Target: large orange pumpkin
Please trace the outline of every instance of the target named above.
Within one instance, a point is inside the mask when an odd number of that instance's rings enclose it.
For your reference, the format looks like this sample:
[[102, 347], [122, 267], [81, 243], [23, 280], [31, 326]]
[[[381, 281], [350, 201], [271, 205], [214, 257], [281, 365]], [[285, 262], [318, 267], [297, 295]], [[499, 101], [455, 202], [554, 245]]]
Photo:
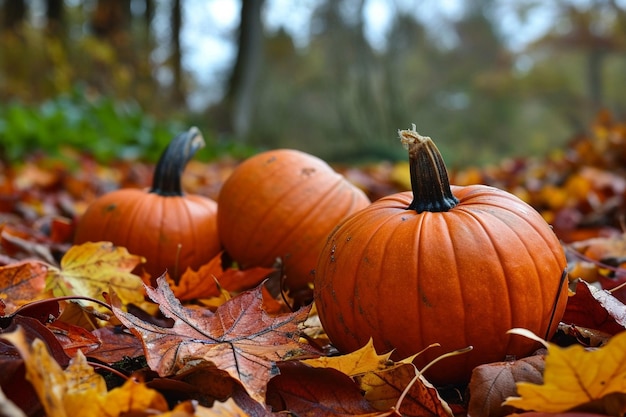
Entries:
[[187, 163], [205, 143], [202, 136], [197, 128], [192, 128], [188, 131], [177, 135], [163, 152], [156, 166], [152, 186], [149, 190], [128, 188], [118, 190], [105, 194], [92, 202], [78, 221], [74, 243], [78, 244], [90, 241], [109, 241], [118, 246], [126, 247], [130, 253], [144, 256], [147, 261], [144, 268], [155, 279], [167, 270], [175, 280], [188, 267], [196, 269], [213, 258], [221, 249], [218, 236], [216, 219], [217, 203], [211, 199], [198, 195], [185, 194], [182, 189], [181, 176]]
[[430, 348], [415, 360], [419, 368], [443, 353], [473, 345], [473, 351], [440, 361], [425, 373], [436, 384], [466, 383], [475, 365], [529, 355], [538, 346], [526, 338], [506, 334], [507, 330], [516, 327], [526, 328], [543, 337], [550, 337], [555, 331], [566, 304], [565, 256], [560, 242], [539, 213], [512, 194], [486, 185], [450, 186], [444, 161], [432, 140], [421, 136], [413, 129], [400, 132], [402, 141], [409, 146], [412, 191], [395, 194], [381, 199], [343, 221], [329, 237], [317, 264], [314, 297], [322, 324], [332, 343], [342, 352], [350, 352], [366, 344], [371, 336], [378, 351], [394, 351], [394, 358], [408, 357], [435, 343], [440, 343], [442, 348]]
[[284, 269], [286, 286], [295, 292], [306, 289], [313, 279], [312, 273], [327, 236], [339, 221], [370, 203], [365, 193], [349, 182], [322, 160], [307, 153], [291, 149], [278, 149], [260, 153], [239, 164], [223, 185], [218, 196], [218, 232], [225, 251], [243, 268], [258, 266], [271, 267], [280, 258]]

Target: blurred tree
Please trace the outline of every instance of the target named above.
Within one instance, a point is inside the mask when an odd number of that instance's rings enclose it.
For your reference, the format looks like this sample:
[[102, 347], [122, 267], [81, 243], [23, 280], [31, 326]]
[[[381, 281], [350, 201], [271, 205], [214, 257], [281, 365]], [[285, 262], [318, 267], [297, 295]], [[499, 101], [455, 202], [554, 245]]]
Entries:
[[106, 37], [113, 38], [121, 32], [127, 30], [130, 24], [131, 18], [131, 0], [97, 0], [95, 9], [91, 17], [91, 27], [95, 34], [101, 37]]
[[182, 26], [182, 15], [181, 0], [173, 0], [171, 12], [171, 36], [172, 52], [170, 60], [173, 74], [172, 93], [172, 97], [173, 102], [180, 105], [185, 102], [185, 89], [183, 83], [182, 54], [180, 37]]
[[2, 16], [3, 14], [2, 25], [3, 29], [8, 30], [14, 30], [25, 21], [27, 13], [27, 6], [25, 0], [5, 0], [2, 5]]
[[237, 55], [228, 82], [226, 93], [220, 106], [222, 114], [220, 128], [225, 131], [234, 133], [240, 140], [247, 140], [252, 125], [253, 111], [257, 101], [257, 84], [263, 61], [263, 47], [264, 31], [261, 16], [264, 0], [246, 0], [241, 2], [240, 19], [237, 42]]
[[46, 0], [46, 12], [47, 28], [49, 33], [54, 34], [59, 34], [65, 28], [64, 21], [64, 0]]
[[[588, 104], [593, 115], [605, 105], [603, 97], [605, 86], [603, 71], [604, 64], [608, 55], [626, 51], [626, 40], [624, 36], [626, 32], [626, 13], [614, 0], [593, 0], [585, 9], [562, 0], [557, 2], [559, 8], [562, 21], [551, 30], [547, 35], [540, 39], [534, 44], [534, 48], [549, 48], [552, 54], [558, 54], [562, 51], [578, 50], [583, 52], [586, 56], [585, 85], [587, 86]], [[570, 30], [563, 30], [564, 26]]]

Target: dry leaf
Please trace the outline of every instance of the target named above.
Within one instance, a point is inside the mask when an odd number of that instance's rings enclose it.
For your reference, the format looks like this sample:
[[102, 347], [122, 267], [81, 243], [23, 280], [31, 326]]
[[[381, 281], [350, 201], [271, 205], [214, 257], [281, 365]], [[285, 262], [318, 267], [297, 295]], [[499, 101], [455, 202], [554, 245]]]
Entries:
[[514, 361], [492, 363], [478, 366], [473, 371], [469, 385], [470, 399], [468, 407], [468, 417], [496, 417], [505, 416], [514, 410], [510, 407], [503, 407], [502, 403], [506, 398], [517, 394], [516, 383], [521, 381], [539, 384], [543, 381], [542, 375], [545, 364], [545, 355], [535, 355]]
[[129, 380], [121, 387], [108, 392], [103, 377], [96, 373], [92, 367], [88, 365], [84, 356], [79, 350], [68, 366], [64, 371], [59, 365], [49, 354], [43, 341], [36, 339], [30, 347], [27, 343], [22, 330], [18, 330], [9, 334], [3, 334], [3, 338], [10, 341], [17, 348], [25, 362], [27, 373], [27, 377], [33, 386], [49, 417], [65, 417], [70, 415], [74, 417], [81, 417], [106, 415], [112, 417], [126, 415], [133, 413], [146, 413], [148, 409], [163, 412], [169, 409], [166, 401], [157, 391], [147, 388], [144, 384]]
[[[355, 378], [359, 386], [365, 393], [365, 397], [377, 410], [386, 411], [393, 409], [396, 405], [401, 395], [417, 375], [417, 368], [411, 363], [401, 363], [393, 368], [367, 373]], [[448, 405], [439, 395], [435, 387], [426, 380], [423, 376], [419, 375], [418, 380], [414, 383], [406, 394], [397, 411], [404, 416], [416, 417], [431, 416], [451, 417], [453, 413]]]
[[280, 365], [280, 374], [270, 381], [268, 387], [267, 402], [274, 412], [288, 412], [300, 416], [359, 416], [379, 414], [375, 408], [364, 398], [359, 388], [349, 376], [333, 368], [314, 368], [298, 362], [287, 362]]
[[135, 358], [143, 355], [143, 347], [140, 341], [132, 334], [128, 331], [115, 328], [111, 326], [107, 326], [95, 330], [91, 333], [101, 342], [99, 348], [89, 352], [89, 357], [99, 360], [105, 363], [111, 364], [122, 360], [125, 358]]
[[230, 292], [237, 292], [249, 289], [259, 284], [265, 278], [276, 270], [275, 269], [258, 267], [242, 270], [230, 267], [225, 267], [222, 262], [223, 254], [222, 252], [217, 255], [209, 262], [201, 267], [196, 271], [189, 268], [182, 274], [178, 283], [174, 283], [172, 279], [167, 280], [175, 296], [181, 301], [215, 297], [220, 295], [220, 286]]
[[322, 357], [300, 361], [312, 367], [323, 367], [335, 369], [351, 377], [373, 371], [382, 370], [390, 367], [395, 364], [389, 359], [391, 352], [381, 355], [377, 354], [371, 338], [366, 345], [354, 352], [340, 356]]
[[611, 334], [615, 334], [626, 330], [626, 307], [622, 302], [618, 300], [608, 291], [599, 289], [583, 280], [577, 280], [576, 285], [576, 292], [574, 296], [569, 297], [567, 307], [562, 320], [565, 323], [587, 328], [598, 330], [605, 333]]
[[621, 417], [625, 411], [626, 397], [626, 331], [616, 335], [603, 347], [592, 350], [585, 350], [582, 346], [576, 345], [565, 348], [546, 342], [548, 352], [546, 359], [543, 385], [521, 382], [517, 384], [519, 397], [508, 397], [504, 404], [525, 410], [556, 413], [591, 406], [587, 411], [598, 412]]
[[44, 298], [50, 295], [44, 292], [45, 284], [45, 279], [48, 269], [47, 265], [38, 261], [25, 261], [1, 267], [0, 268], [0, 299], [2, 299], [5, 305], [5, 310], [4, 314], [8, 315], [13, 313], [19, 307], [33, 301]]
[[142, 279], [130, 272], [139, 264], [146, 261], [143, 257], [129, 254], [125, 248], [113, 246], [112, 242], [88, 242], [84, 244], [72, 246], [61, 259], [61, 268], [49, 267], [47, 280], [47, 288], [52, 290], [56, 296], [79, 295], [102, 300], [102, 294], [112, 288], [118, 295], [124, 304], [132, 303], [139, 304], [143, 302], [144, 296]]
[[241, 383], [255, 400], [263, 402], [267, 383], [274, 374], [274, 362], [289, 359], [304, 353], [314, 353], [311, 346], [298, 342], [299, 324], [306, 319], [309, 308], [303, 308], [294, 313], [269, 316], [262, 308], [263, 299], [261, 287], [240, 294], [222, 305], [213, 313], [208, 310], [189, 309], [182, 306], [179, 300], [175, 298], [164, 278], [160, 276], [157, 289], [146, 287], [148, 296], [159, 305], [163, 314], [174, 321], [173, 327], [165, 328], [144, 321], [121, 310], [119, 301], [113, 293], [111, 297], [112, 309], [120, 321], [142, 340], [149, 367], [163, 376], [171, 375], [183, 370], [188, 372], [194, 361], [205, 361], [226, 372]]

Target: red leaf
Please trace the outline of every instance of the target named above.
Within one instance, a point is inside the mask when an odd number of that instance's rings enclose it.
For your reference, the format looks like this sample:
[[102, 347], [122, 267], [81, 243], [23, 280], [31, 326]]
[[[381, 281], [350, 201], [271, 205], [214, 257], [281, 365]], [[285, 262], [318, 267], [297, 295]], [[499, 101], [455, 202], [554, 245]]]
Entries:
[[154, 302], [158, 303], [163, 314], [175, 321], [172, 328], [164, 328], [144, 321], [121, 310], [120, 303], [115, 294], [111, 295], [112, 308], [117, 318], [142, 340], [147, 361], [150, 367], [162, 376], [172, 375], [182, 370], [188, 371], [191, 361], [206, 361], [241, 382], [251, 396], [259, 402], [263, 402], [267, 383], [275, 372], [273, 363], [306, 353], [314, 353], [313, 347], [299, 342], [299, 326], [307, 317], [310, 307], [300, 309], [296, 312], [270, 316], [262, 309], [263, 299], [261, 287], [240, 294], [219, 307], [215, 313], [205, 310], [184, 308], [167, 285], [164, 277], [159, 277], [157, 289], [146, 287], [147, 294]]

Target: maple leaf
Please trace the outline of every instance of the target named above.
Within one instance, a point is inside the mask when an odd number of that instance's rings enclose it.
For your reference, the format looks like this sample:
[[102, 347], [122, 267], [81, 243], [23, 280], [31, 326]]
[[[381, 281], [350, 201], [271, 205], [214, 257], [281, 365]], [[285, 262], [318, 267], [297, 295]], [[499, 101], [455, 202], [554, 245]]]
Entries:
[[52, 289], [55, 296], [79, 295], [98, 299], [102, 299], [102, 294], [112, 288], [118, 295], [124, 304], [132, 303], [139, 304], [144, 301], [143, 288], [143, 283], [140, 277], [135, 275], [130, 272], [139, 264], [146, 261], [143, 257], [129, 254], [125, 248], [115, 246], [110, 242], [89, 242], [73, 246], [66, 252], [61, 261], [61, 268], [49, 266], [46, 281], [46, 289]]
[[547, 347], [548, 353], [546, 357], [543, 384], [539, 385], [526, 382], [516, 383], [519, 397], [508, 397], [503, 404], [526, 410], [554, 413], [577, 409], [582, 409], [617, 416], [623, 415], [626, 409], [626, 331], [612, 337], [606, 345], [595, 350], [587, 350], [579, 345], [562, 348], [556, 345], [542, 340], [524, 329], [512, 329], [512, 333], [521, 334], [541, 342]]
[[185, 308], [175, 296], [163, 277], [158, 277], [156, 289], [146, 286], [147, 295], [160, 307], [163, 314], [174, 321], [173, 327], [165, 328], [142, 320], [120, 309], [120, 303], [115, 294], [111, 294], [112, 309], [117, 318], [142, 340], [148, 365], [162, 377], [184, 371], [189, 371], [188, 366], [193, 361], [203, 360], [224, 371], [242, 384], [251, 397], [263, 403], [267, 383], [274, 374], [274, 362], [289, 359], [304, 353], [317, 353], [309, 345], [298, 342], [299, 326], [307, 317], [310, 306], [302, 308], [296, 312], [270, 316], [262, 309], [263, 299], [261, 286], [238, 295], [217, 308], [215, 312]]
[[177, 282], [167, 275], [168, 283], [176, 297], [181, 301], [214, 297], [219, 296], [222, 288], [230, 292], [236, 292], [249, 289], [256, 286], [275, 270], [274, 268], [253, 267], [245, 270], [241, 270], [223, 265], [223, 252], [220, 252], [210, 261], [195, 271], [188, 267]]

